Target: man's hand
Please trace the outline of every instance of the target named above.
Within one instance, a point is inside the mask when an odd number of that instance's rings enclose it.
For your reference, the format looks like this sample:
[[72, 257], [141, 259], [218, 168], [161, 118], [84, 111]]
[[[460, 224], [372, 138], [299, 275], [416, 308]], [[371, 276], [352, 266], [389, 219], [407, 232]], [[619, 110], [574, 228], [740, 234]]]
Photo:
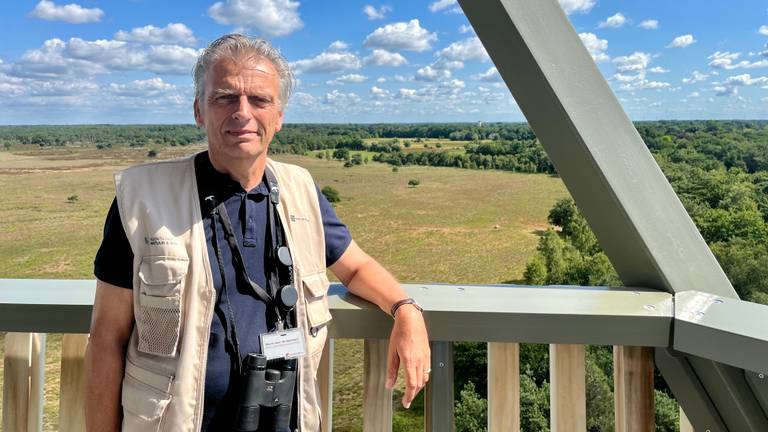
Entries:
[[418, 393], [426, 384], [429, 379], [431, 361], [428, 337], [422, 313], [411, 305], [404, 305], [396, 311], [394, 325], [390, 336], [388, 352], [388, 373], [386, 386], [389, 390], [394, 387], [399, 369], [402, 365], [405, 375], [405, 392], [402, 399], [402, 404], [406, 409], [410, 407], [412, 401]]

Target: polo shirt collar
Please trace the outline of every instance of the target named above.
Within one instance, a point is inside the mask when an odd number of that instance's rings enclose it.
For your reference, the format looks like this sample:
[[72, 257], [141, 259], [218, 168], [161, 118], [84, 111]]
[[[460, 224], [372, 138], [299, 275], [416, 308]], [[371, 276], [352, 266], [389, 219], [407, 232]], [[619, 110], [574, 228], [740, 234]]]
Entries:
[[[217, 171], [210, 161], [209, 152], [205, 151], [196, 156], [195, 161], [197, 176], [198, 188], [201, 194], [205, 196], [212, 194], [229, 196], [245, 192], [241, 185], [227, 174]], [[269, 189], [266, 182], [266, 176], [262, 176], [262, 181], [246, 193], [249, 195], [258, 195], [269, 196]]]

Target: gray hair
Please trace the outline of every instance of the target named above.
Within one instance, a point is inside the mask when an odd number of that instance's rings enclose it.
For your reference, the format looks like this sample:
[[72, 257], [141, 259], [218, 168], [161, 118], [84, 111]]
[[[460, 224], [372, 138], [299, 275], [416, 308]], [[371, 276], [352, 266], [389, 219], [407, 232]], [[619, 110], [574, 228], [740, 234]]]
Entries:
[[224, 59], [239, 63], [262, 59], [270, 60], [278, 74], [280, 83], [280, 91], [279, 98], [281, 107], [285, 107], [294, 87], [294, 76], [287, 61], [278, 50], [266, 40], [239, 34], [228, 34], [218, 38], [205, 48], [198, 58], [193, 70], [196, 98], [202, 102], [205, 85], [206, 73], [211, 66], [220, 60]]

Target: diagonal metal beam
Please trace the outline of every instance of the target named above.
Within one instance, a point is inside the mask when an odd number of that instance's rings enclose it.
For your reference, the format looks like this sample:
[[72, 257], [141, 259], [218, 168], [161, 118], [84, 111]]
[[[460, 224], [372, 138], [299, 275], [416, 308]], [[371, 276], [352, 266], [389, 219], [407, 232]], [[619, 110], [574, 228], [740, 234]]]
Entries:
[[[727, 298], [738, 298], [737, 294], [600, 72], [556, 0], [458, 0], [484, 46], [625, 285], [648, 287], [675, 293], [693, 289]], [[734, 368], [710, 361], [704, 362], [691, 357], [689, 361], [669, 361], [658, 364], [697, 430], [715, 427], [708, 420], [723, 420], [723, 430], [768, 430], [768, 415], [759, 409], [753, 378], [734, 372]], [[671, 359], [665, 352], [658, 352], [657, 357]], [[717, 410], [715, 413], [694, 410]]]

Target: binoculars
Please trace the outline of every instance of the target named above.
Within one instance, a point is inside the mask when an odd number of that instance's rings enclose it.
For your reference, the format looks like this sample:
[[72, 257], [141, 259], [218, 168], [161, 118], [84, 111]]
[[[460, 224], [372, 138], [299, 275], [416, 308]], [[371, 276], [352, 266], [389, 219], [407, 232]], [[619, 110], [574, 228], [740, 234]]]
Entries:
[[234, 430], [240, 432], [291, 432], [290, 426], [291, 414], [296, 378], [296, 360], [282, 360], [278, 362], [279, 368], [267, 368], [267, 357], [261, 354], [249, 353], [244, 360], [242, 379], [242, 392], [238, 401], [236, 412]]

